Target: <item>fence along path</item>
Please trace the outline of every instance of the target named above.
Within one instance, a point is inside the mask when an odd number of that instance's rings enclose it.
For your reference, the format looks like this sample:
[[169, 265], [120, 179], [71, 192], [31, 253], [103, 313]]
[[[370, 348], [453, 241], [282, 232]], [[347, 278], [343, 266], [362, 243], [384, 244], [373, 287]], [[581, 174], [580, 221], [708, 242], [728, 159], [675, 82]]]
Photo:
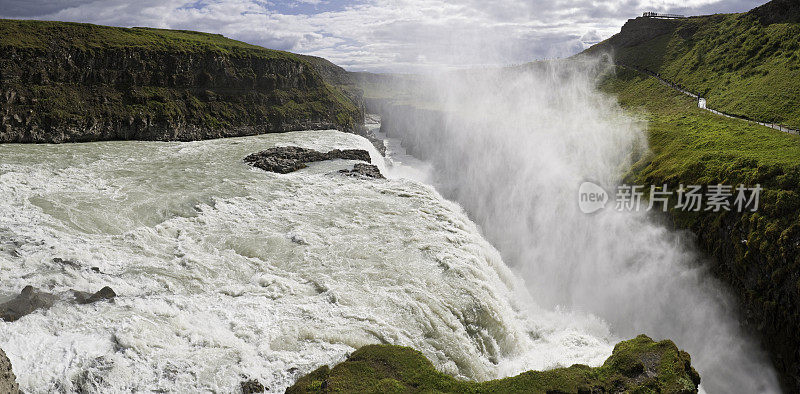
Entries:
[[796, 135], [800, 135], [800, 130], [791, 128], [787, 126], [770, 122], [764, 122], [726, 113], [716, 110], [707, 107], [707, 103], [706, 99], [690, 91], [685, 87], [679, 84], [667, 80], [663, 78], [659, 74], [644, 68], [617, 63], [617, 65], [654, 77], [661, 83], [682, 93], [698, 100], [698, 107], [718, 115], [741, 120], [750, 123], [758, 124], [764, 126], [787, 133]]

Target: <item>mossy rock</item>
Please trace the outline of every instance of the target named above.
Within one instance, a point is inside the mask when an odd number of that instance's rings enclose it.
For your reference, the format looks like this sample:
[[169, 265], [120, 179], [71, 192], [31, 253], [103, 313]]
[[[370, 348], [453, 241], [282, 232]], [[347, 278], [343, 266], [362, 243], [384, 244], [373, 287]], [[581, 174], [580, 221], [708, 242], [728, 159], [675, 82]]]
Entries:
[[543, 371], [529, 371], [513, 377], [483, 382], [463, 381], [437, 371], [429, 360], [420, 352], [408, 347], [389, 345], [370, 345], [362, 347], [352, 354], [343, 362], [331, 368], [323, 366], [301, 378], [291, 387], [287, 389], [286, 393], [413, 393], [420, 392], [433, 393], [651, 393], [696, 393], [700, 378], [696, 371], [692, 368], [689, 355], [679, 350], [673, 342], [668, 340], [656, 342], [643, 334], [633, 339], [617, 344], [612, 354], [602, 366], [594, 368], [578, 364], [569, 367]]

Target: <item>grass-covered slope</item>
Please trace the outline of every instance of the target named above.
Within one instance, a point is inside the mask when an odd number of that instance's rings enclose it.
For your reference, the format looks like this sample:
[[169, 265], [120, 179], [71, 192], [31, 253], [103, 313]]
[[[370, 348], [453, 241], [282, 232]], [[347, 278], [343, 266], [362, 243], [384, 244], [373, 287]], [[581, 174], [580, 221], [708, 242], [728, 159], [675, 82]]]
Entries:
[[[617, 67], [615, 75], [605, 80], [600, 86], [603, 90], [614, 94], [622, 106], [647, 119], [649, 142], [653, 155], [652, 175], [672, 180], [696, 180], [706, 183], [716, 178], [720, 174], [733, 168], [741, 170], [766, 166], [791, 167], [800, 164], [800, 137], [781, 132], [755, 124], [716, 115], [698, 108], [695, 100], [659, 83], [656, 79], [625, 68]], [[741, 180], [756, 180], [752, 171], [741, 174]]]
[[627, 69], [617, 68], [617, 74], [601, 82], [601, 89], [617, 96], [621, 105], [648, 120], [647, 134], [650, 151], [641, 157], [627, 175], [627, 183], [660, 186], [667, 183], [673, 192], [680, 185], [759, 185], [763, 187], [757, 212], [688, 212], [673, 209], [668, 213], [676, 227], [688, 229], [697, 235], [699, 245], [713, 257], [712, 270], [729, 285], [740, 299], [744, 317], [752, 328], [758, 331], [787, 387], [796, 390], [800, 389], [800, 337], [796, 334], [800, 323], [800, 137], [738, 120], [723, 117], [698, 109], [695, 101], [661, 84], [654, 79]]
[[[686, 212], [672, 209], [669, 214], [676, 227], [692, 230], [700, 245], [712, 258], [712, 270], [729, 285], [740, 299], [744, 317], [750, 327], [758, 331], [769, 352], [786, 388], [792, 391], [800, 390], [800, 296], [800, 138], [760, 126], [715, 115], [698, 109], [695, 101], [639, 73], [617, 67], [617, 74], [600, 85], [602, 89], [616, 95], [623, 106], [647, 118], [650, 152], [639, 160], [628, 174], [628, 182], [656, 186], [667, 184], [674, 190], [679, 185], [744, 184], [750, 186], [759, 184], [763, 187], [758, 212]], [[709, 107], [739, 116], [800, 128], [800, 5], [796, 0], [774, 0], [746, 13], [703, 16], [679, 20], [638, 18], [629, 20], [618, 34], [586, 51], [590, 55], [611, 53], [616, 63], [648, 69], [707, 98]]]
[[0, 20], [0, 27], [3, 33], [0, 37], [0, 46], [46, 50], [55, 42], [86, 50], [100, 50], [108, 48], [138, 48], [154, 51], [166, 51], [186, 53], [204, 53], [210, 51], [223, 55], [252, 56], [262, 58], [279, 58], [296, 60], [299, 56], [288, 52], [272, 50], [226, 38], [222, 35], [183, 30], [174, 30], [138, 27], [130, 28], [123, 28], [81, 23], [27, 20]]
[[298, 380], [295, 385], [287, 389], [287, 393], [321, 393], [330, 392], [353, 393], [412, 393], [416, 392], [437, 393], [587, 393], [591, 392], [682, 393], [696, 393], [700, 377], [691, 366], [689, 354], [679, 350], [671, 341], [654, 342], [643, 334], [634, 339], [617, 344], [612, 354], [601, 367], [593, 368], [577, 364], [567, 368], [561, 368], [545, 371], [529, 371], [513, 377], [485, 382], [462, 381], [441, 373], [419, 352], [407, 347], [387, 345], [373, 345], [362, 347], [332, 369], [324, 366]]
[[349, 131], [357, 130], [364, 117], [359, 95], [345, 90], [333, 79], [326, 79], [322, 71], [305, 57], [281, 51], [271, 50], [226, 38], [220, 35], [186, 31], [143, 28], [122, 28], [76, 23], [0, 19], [0, 142], [55, 142], [124, 139], [188, 140], [312, 128], [337, 128]]
[[792, 0], [775, 0], [763, 6], [746, 13], [703, 16], [679, 20], [666, 20], [639, 18], [628, 21], [620, 33], [589, 49], [587, 53], [612, 52], [616, 62], [648, 69], [661, 74], [664, 78], [683, 85], [707, 98], [709, 107], [725, 112], [758, 120], [780, 123], [800, 129], [800, 16], [800, 2]]

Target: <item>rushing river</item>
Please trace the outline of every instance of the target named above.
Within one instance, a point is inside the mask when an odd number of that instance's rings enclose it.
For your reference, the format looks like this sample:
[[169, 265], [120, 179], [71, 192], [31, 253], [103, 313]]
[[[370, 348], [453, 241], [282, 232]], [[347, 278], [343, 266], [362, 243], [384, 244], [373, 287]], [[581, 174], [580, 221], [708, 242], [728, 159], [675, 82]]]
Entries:
[[[273, 392], [280, 392], [300, 376], [324, 364], [336, 363], [357, 347], [372, 343], [403, 344], [420, 349], [443, 371], [470, 379], [486, 379], [577, 362], [599, 365], [609, 354], [614, 341], [604, 323], [590, 316], [537, 310], [519, 281], [458, 205], [443, 199], [433, 188], [421, 182], [423, 171], [395, 162], [387, 166], [364, 138], [333, 131], [290, 133], [186, 143], [116, 142], [52, 145], [0, 145], [0, 301], [11, 298], [27, 284], [60, 297], [52, 308], [35, 312], [13, 323], [0, 322], [0, 347], [8, 354], [22, 389], [30, 393], [68, 392], [197, 391], [235, 392], [244, 379], [258, 379]], [[247, 167], [241, 160], [248, 154], [277, 145], [291, 144], [323, 150], [335, 148], [367, 148], [390, 180], [371, 180], [342, 176], [336, 171], [354, 164], [347, 161], [320, 162], [294, 174], [278, 175]], [[109, 285], [118, 295], [115, 301], [78, 306], [70, 297], [71, 289], [92, 292]]]

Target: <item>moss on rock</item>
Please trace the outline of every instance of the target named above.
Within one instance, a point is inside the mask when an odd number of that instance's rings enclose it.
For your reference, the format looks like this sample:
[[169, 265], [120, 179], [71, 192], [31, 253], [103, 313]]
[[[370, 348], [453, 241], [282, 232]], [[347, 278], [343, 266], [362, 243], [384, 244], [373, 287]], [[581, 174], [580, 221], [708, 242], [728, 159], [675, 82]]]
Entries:
[[656, 342], [643, 334], [633, 339], [617, 344], [612, 354], [602, 366], [594, 368], [581, 364], [545, 371], [529, 371], [513, 377], [483, 382], [463, 381], [437, 371], [429, 360], [421, 353], [409, 347], [389, 345], [371, 345], [362, 347], [352, 354], [343, 362], [331, 368], [323, 366], [298, 380], [286, 393], [404, 393], [419, 392], [462, 393], [613, 393], [621, 392], [642, 393], [696, 393], [700, 378], [696, 371], [692, 368], [689, 355], [678, 349], [674, 343], [668, 340]]

